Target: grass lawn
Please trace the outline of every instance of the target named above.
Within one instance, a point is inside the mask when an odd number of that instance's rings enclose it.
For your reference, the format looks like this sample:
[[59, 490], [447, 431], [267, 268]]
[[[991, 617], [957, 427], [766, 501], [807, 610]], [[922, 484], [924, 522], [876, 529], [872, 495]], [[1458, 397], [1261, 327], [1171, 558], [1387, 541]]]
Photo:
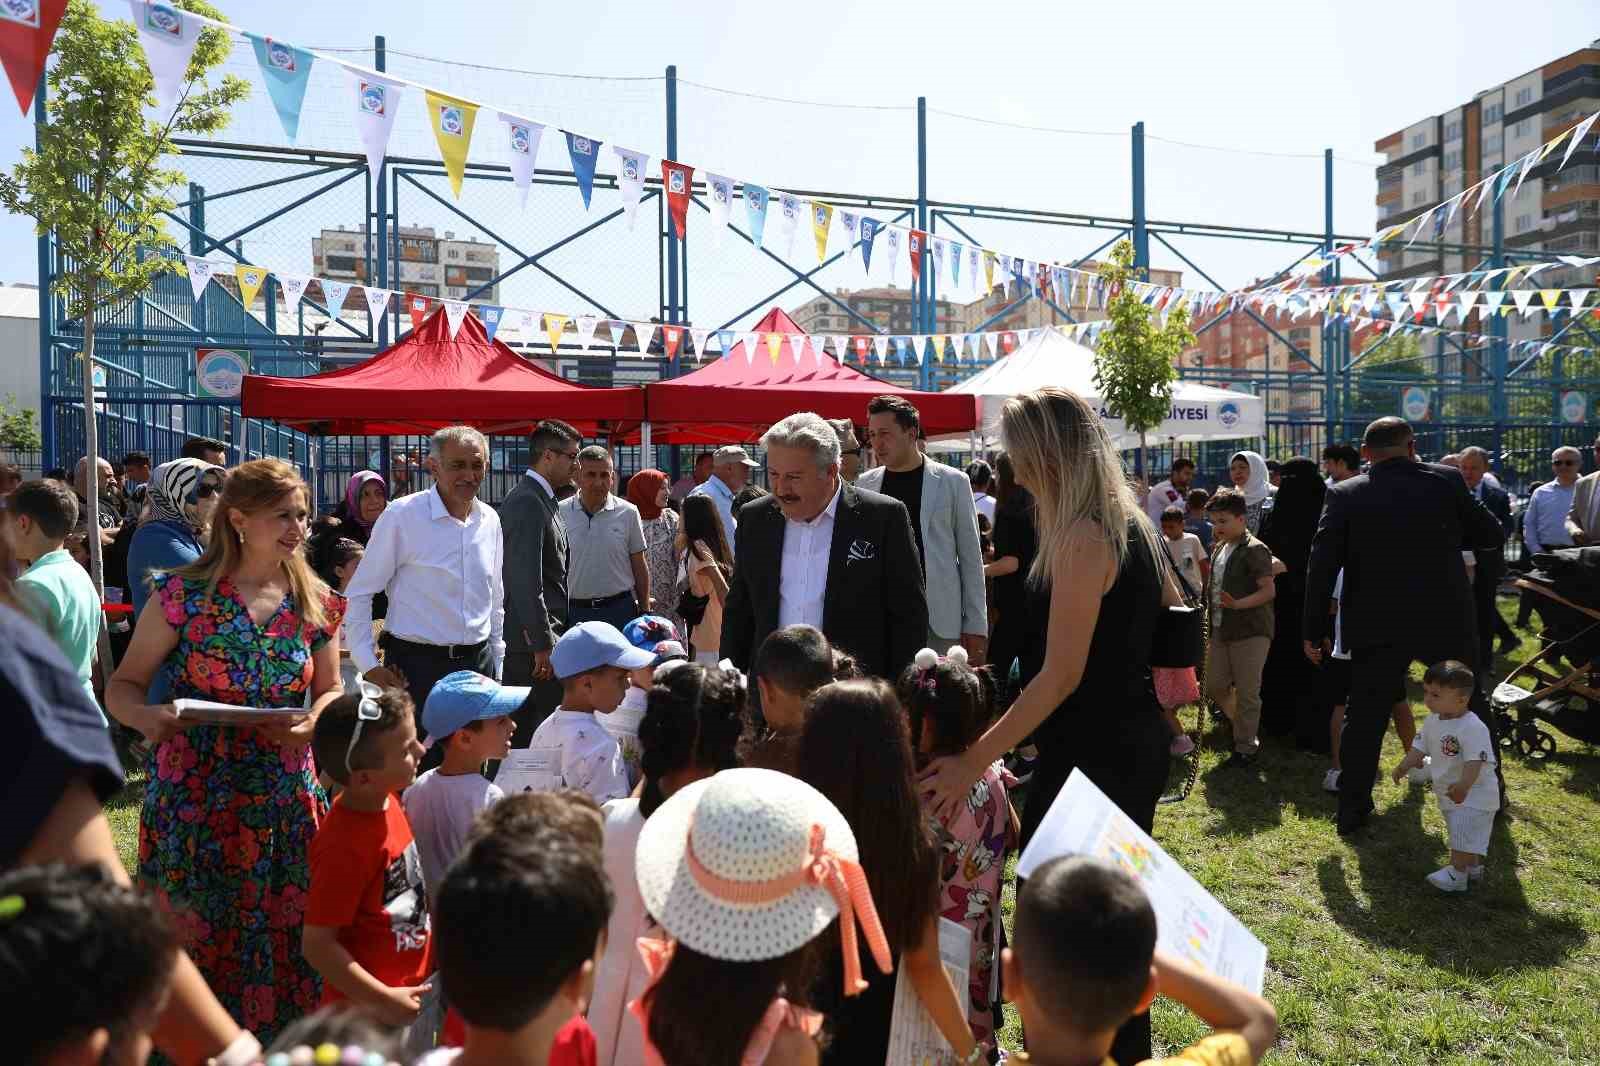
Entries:
[[[1539, 765], [1512, 755], [1505, 762], [1512, 811], [1495, 830], [1486, 880], [1464, 896], [1442, 896], [1421, 879], [1448, 860], [1443, 825], [1430, 791], [1389, 785], [1386, 772], [1401, 755], [1392, 733], [1385, 741], [1376, 815], [1368, 831], [1350, 843], [1338, 838], [1331, 822], [1335, 798], [1320, 790], [1326, 759], [1274, 746], [1265, 748], [1253, 776], [1216, 771], [1223, 754], [1208, 737], [1198, 783], [1190, 798], [1158, 810], [1155, 834], [1164, 847], [1265, 942], [1270, 953], [1266, 994], [1278, 1009], [1282, 1035], [1271, 1064], [1339, 1064], [1600, 1063], [1600, 778], [1600, 751], [1558, 734], [1556, 755]], [[1164, 999], [1155, 1006], [1157, 1052], [1182, 1047], [1204, 1034], [1199, 1022]], [[111, 803], [109, 813], [123, 859], [131, 866], [136, 854], [140, 780]], [[1020, 1048], [1020, 1031], [1010, 1009], [1002, 1045]], [[1421, 713], [1420, 692], [1413, 686], [1413, 702]]]

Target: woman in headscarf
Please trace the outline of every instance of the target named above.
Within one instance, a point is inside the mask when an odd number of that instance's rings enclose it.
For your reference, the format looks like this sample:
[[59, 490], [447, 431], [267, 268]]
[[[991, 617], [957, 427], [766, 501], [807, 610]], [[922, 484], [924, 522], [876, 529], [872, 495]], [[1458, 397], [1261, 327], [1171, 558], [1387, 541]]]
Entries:
[[633, 475], [627, 486], [627, 498], [639, 511], [644, 531], [646, 563], [649, 572], [653, 613], [667, 617], [678, 627], [680, 638], [686, 637], [683, 624], [676, 612], [678, 601], [678, 576], [680, 561], [675, 545], [680, 525], [679, 515], [668, 506], [670, 493], [668, 476], [659, 469], [643, 469]]
[[374, 524], [388, 505], [388, 487], [383, 477], [371, 469], [355, 472], [348, 480], [344, 497], [333, 511], [316, 520], [312, 525], [307, 549], [310, 562], [324, 582], [335, 588], [339, 587], [337, 576], [333, 574], [330, 559], [334, 545], [341, 539], [351, 539], [364, 547], [368, 542]]
[[1246, 525], [1250, 532], [1259, 536], [1263, 513], [1270, 509], [1268, 501], [1272, 498], [1272, 488], [1265, 459], [1255, 451], [1243, 451], [1233, 454], [1229, 464], [1229, 475], [1233, 485], [1244, 494], [1246, 501]]
[[206, 536], [226, 474], [224, 469], [194, 458], [181, 458], [158, 466], [153, 472], [146, 494], [145, 508], [129, 547], [128, 566], [130, 601], [137, 619], [151, 593], [147, 575], [152, 571], [172, 571], [197, 561], [206, 547]]
[[1294, 734], [1314, 747], [1327, 743], [1326, 712], [1318, 713], [1314, 701], [1315, 669], [1303, 653], [1301, 627], [1310, 546], [1320, 520], [1327, 489], [1313, 460], [1296, 456], [1281, 467], [1281, 483], [1263, 522], [1259, 536], [1285, 568], [1276, 578], [1275, 633], [1263, 671], [1261, 733], [1265, 736]]

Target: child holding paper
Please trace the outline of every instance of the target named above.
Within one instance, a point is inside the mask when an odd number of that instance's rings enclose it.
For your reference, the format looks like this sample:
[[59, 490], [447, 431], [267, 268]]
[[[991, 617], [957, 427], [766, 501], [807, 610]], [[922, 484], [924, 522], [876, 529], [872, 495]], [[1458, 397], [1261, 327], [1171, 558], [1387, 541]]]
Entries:
[[688, 656], [672, 621], [663, 616], [646, 614], [633, 619], [622, 630], [623, 637], [635, 647], [652, 655], [651, 664], [629, 671], [629, 687], [622, 701], [613, 712], [596, 712], [596, 720], [618, 743], [627, 771], [629, 787], [637, 785], [641, 777], [639, 730], [641, 721], [645, 713], [648, 693], [653, 684], [655, 668], [668, 661], [686, 661]]
[[[922, 809], [941, 852], [939, 916], [965, 926], [972, 936], [967, 988], [956, 990], [965, 998], [968, 1022], [978, 1042], [993, 1040], [999, 996], [997, 964], [1001, 943], [1001, 890], [1007, 852], [1014, 846], [1017, 833], [1007, 792], [1016, 779], [998, 762], [985, 771], [955, 815], [942, 820], [933, 815], [926, 798]], [[978, 739], [993, 717], [994, 684], [988, 671], [970, 669], [965, 649], [957, 644], [942, 659], [931, 649], [921, 649], [899, 682], [898, 695], [909, 716], [911, 738], [919, 771], [931, 757], [960, 755]]]
[[1105, 862], [1082, 857], [1061, 857], [1040, 865], [1020, 888], [1014, 917], [1014, 944], [1001, 954], [1006, 993], [1021, 1015], [1030, 1051], [1012, 1053], [1009, 1062], [1056, 1066], [1115, 1062], [1109, 1055], [1118, 1027], [1145, 1010], [1158, 993], [1186, 1006], [1215, 1032], [1164, 1062], [1211, 1066], [1247, 1066], [1258, 1062], [1276, 1040], [1276, 1011], [1264, 998], [1156, 948], [1157, 918], [1142, 888], [1131, 875]]
[[1499, 804], [1495, 746], [1487, 727], [1469, 707], [1475, 684], [1475, 674], [1460, 661], [1448, 660], [1431, 665], [1423, 677], [1424, 702], [1430, 711], [1405, 758], [1394, 769], [1391, 776], [1397, 784], [1405, 773], [1426, 764], [1449, 835], [1450, 863], [1426, 877], [1427, 881], [1442, 892], [1465, 892], [1470, 882], [1483, 878], [1483, 864]]
[[622, 702], [629, 684], [629, 672], [652, 664], [655, 655], [632, 646], [612, 624], [590, 620], [568, 628], [551, 651], [551, 665], [564, 690], [561, 704], [534, 730], [528, 749], [551, 751], [560, 785], [584, 790], [599, 803], [626, 796], [631, 792], [626, 766], [617, 740], [599, 724], [596, 714], [614, 712]]

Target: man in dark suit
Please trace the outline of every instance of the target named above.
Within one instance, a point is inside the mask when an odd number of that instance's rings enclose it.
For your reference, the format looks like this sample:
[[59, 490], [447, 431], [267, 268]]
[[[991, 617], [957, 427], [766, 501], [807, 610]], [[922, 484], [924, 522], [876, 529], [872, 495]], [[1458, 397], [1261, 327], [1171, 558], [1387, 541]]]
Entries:
[[1458, 659], [1470, 665], [1479, 676], [1473, 707], [1493, 732], [1479, 659], [1473, 597], [1461, 551], [1491, 551], [1503, 543], [1504, 532], [1492, 515], [1471, 496], [1459, 472], [1444, 466], [1417, 462], [1412, 429], [1402, 418], [1387, 417], [1368, 425], [1362, 452], [1371, 470], [1330, 487], [1310, 555], [1303, 625], [1306, 655], [1318, 663], [1331, 620], [1327, 609], [1338, 573], [1343, 569], [1343, 644], [1352, 654], [1352, 680], [1341, 750], [1338, 828], [1343, 835], [1361, 828], [1369, 818], [1381, 744], [1392, 706], [1411, 663]]
[[556, 491], [572, 483], [582, 439], [573, 427], [557, 419], [540, 422], [530, 438], [530, 467], [502, 502], [499, 511], [504, 542], [505, 630], [507, 648], [502, 684], [535, 687], [532, 700], [517, 714], [513, 746], [525, 747], [537, 725], [559, 704], [561, 691], [550, 664], [550, 651], [567, 624], [567, 535], [557, 507]]
[[893, 680], [911, 662], [926, 637], [928, 614], [920, 562], [908, 512], [900, 501], [841, 482], [839, 438], [827, 422], [813, 413], [799, 413], [777, 423], [763, 438], [772, 495], [746, 505], [740, 513], [735, 567], [725, 605], [721, 653], [746, 672], [765, 637], [782, 626], [804, 623], [820, 628], [834, 646], [851, 654], [866, 673]]
[[[1496, 598], [1498, 587], [1506, 572], [1503, 541], [1499, 548], [1475, 553], [1474, 593], [1481, 662], [1492, 663], [1494, 640], [1498, 635], [1503, 653], [1508, 653], [1522, 643], [1497, 609]], [[1509, 495], [1489, 474], [1489, 452], [1472, 445], [1460, 451], [1458, 468], [1469, 490], [1497, 520], [1508, 536], [1514, 528]]]

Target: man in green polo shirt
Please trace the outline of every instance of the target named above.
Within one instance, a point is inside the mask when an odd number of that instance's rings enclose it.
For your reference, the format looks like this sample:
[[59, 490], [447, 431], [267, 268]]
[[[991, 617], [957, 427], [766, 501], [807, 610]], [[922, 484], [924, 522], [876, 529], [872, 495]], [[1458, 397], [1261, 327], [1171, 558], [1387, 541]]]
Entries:
[[62, 546], [78, 519], [78, 506], [72, 489], [52, 480], [35, 480], [22, 483], [9, 497], [7, 507], [13, 546], [20, 561], [29, 565], [16, 584], [19, 601], [62, 651], [92, 701], [94, 697], [92, 673], [103, 609], [89, 575]]

